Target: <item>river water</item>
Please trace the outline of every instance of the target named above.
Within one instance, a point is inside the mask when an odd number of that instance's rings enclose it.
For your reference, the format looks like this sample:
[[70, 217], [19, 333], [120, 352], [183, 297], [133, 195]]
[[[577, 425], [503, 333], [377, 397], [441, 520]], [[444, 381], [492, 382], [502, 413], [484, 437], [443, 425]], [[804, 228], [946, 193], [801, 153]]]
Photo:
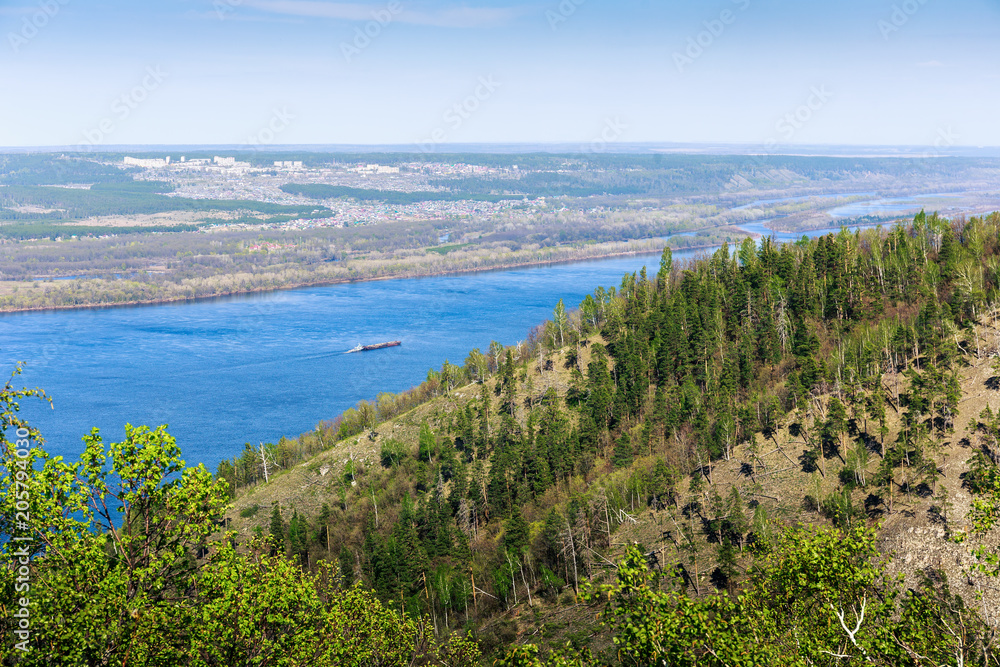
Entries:
[[[658, 266], [659, 254], [653, 254], [449, 276], [375, 281], [149, 306], [0, 314], [0, 369], [7, 373], [18, 360], [28, 362], [17, 386], [43, 387], [53, 400], [54, 410], [36, 401], [25, 402], [21, 413], [42, 429], [48, 452], [74, 460], [83, 449], [81, 437], [97, 426], [107, 440], [123, 438], [125, 423], [169, 426], [189, 464], [204, 463], [213, 470], [219, 461], [241, 453], [244, 443], [273, 442], [281, 436], [294, 436], [382, 391], [399, 392], [422, 382], [430, 368], [439, 368], [445, 359], [460, 365], [471, 348], [486, 349], [492, 339], [508, 345], [525, 339], [530, 328], [550, 317], [559, 298], [571, 309], [598, 286], [619, 285], [622, 275], [647, 267], [651, 277]], [[775, 233], [761, 220], [741, 228], [785, 242], [799, 240], [804, 234]], [[401, 339], [400, 347], [356, 354], [343, 353], [359, 343], [368, 344]], [[674, 252], [677, 261], [709, 253], [711, 249]], [[839, 230], [833, 228], [806, 232], [811, 237]]]
[[[219, 460], [241, 453], [244, 442], [275, 441], [281, 436], [294, 436], [382, 391], [400, 392], [422, 382], [430, 368], [439, 368], [445, 359], [460, 365], [471, 348], [486, 349], [492, 339], [509, 345], [525, 339], [531, 327], [550, 317], [559, 298], [571, 309], [598, 286], [620, 285], [622, 275], [645, 267], [654, 275], [660, 258], [654, 254], [440, 277], [375, 281], [149, 306], [0, 314], [0, 366], [6, 374], [18, 360], [29, 363], [17, 384], [44, 388], [53, 399], [54, 411], [35, 401], [23, 402], [23, 414], [42, 430], [49, 453], [75, 459], [83, 449], [81, 437], [98, 426], [107, 441], [122, 439], [125, 423], [169, 426], [190, 465], [201, 462], [214, 469]], [[343, 353], [356, 345], [401, 340], [401, 347], [355, 354]], [[677, 259], [695, 256], [699, 251], [676, 252]]]

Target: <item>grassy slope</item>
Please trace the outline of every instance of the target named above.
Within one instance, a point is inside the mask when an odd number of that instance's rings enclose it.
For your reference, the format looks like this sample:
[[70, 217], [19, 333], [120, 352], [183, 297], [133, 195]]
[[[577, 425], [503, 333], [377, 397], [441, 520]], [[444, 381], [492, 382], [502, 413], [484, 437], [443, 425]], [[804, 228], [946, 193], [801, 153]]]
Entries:
[[[337, 443], [314, 459], [277, 474], [270, 482], [245, 492], [234, 503], [232, 513], [235, 528], [243, 534], [258, 526], [266, 532], [273, 502], [313, 517], [325, 501], [334, 507], [346, 464], [353, 459], [359, 467], [346, 502], [364, 504], [364, 512], [374, 509], [364, 490], [374, 484], [398, 491], [390, 496], [401, 497], [406, 471], [382, 469], [378, 458], [382, 441], [391, 436], [404, 442], [415, 459], [419, 427], [424, 419], [440, 434], [442, 417], [478, 396], [478, 387], [469, 384], [377, 427], [378, 437], [359, 436]], [[739, 488], [745, 502], [763, 504], [771, 518], [783, 524], [828, 522], [820, 513], [807, 507], [806, 495], [829, 494], [837, 488], [842, 461], [835, 456], [826, 460], [826, 477], [804, 471], [800, 458], [805, 450], [801, 437], [792, 437], [788, 427], [795, 419], [789, 414], [772, 440], [758, 434], [756, 443], [737, 446], [728, 461], [714, 462], [701, 502], [707, 505], [712, 489], [725, 498], [733, 485]], [[926, 567], [943, 570], [955, 591], [974, 604], [981, 593], [987, 620], [996, 625], [1000, 594], [995, 582], [966, 576], [963, 569], [972, 562], [968, 545], [957, 545], [945, 540], [945, 526], [929, 511], [936, 498], [898, 495], [891, 514], [872, 515], [880, 523], [881, 549], [894, 557], [891, 573], [904, 575], [914, 583]], [[954, 433], [944, 438], [937, 462], [942, 475], [937, 484], [949, 488], [952, 507], [948, 515], [952, 531], [963, 528], [971, 499], [961, 480], [976, 439], [967, 426], [989, 404], [995, 411], [1000, 405], [1000, 393], [985, 386], [992, 374], [988, 350], [1000, 349], [1000, 328], [981, 328], [982, 358], [970, 357], [970, 364], [961, 371], [963, 397]], [[561, 643], [571, 636], [597, 646], [607, 645], [607, 638], [597, 634], [596, 609], [576, 604], [570, 586], [555, 600], [544, 600], [536, 594], [530, 607], [524, 599], [510, 610], [487, 621], [478, 631], [491, 628], [509, 641], [515, 638]], [[696, 568], [690, 561], [690, 553], [678, 549], [679, 525], [687, 520], [676, 506], [658, 510], [638, 506], [612, 536], [613, 549], [605, 557], [613, 561], [625, 545], [636, 543], [659, 552], [664, 566], [683, 562], [697, 578], [702, 592], [711, 588], [710, 576], [716, 565], [718, 546], [709, 542], [698, 524]], [[613, 484], [616, 474], [607, 460], [599, 460], [586, 479], [575, 478], [569, 488], [551, 489], [542, 500], [546, 509], [527, 506], [523, 511], [535, 534], [540, 528], [547, 508], [595, 484]], [[554, 370], [539, 373], [533, 364], [528, 369], [536, 398], [551, 386], [564, 396], [571, 378], [561, 353], [554, 356]], [[889, 443], [897, 436], [901, 415], [888, 406]], [[688, 489], [689, 476], [680, 482], [680, 507], [693, 498]], [[380, 521], [394, 521], [398, 507], [379, 507]], [[906, 388], [904, 376], [887, 375], [882, 380], [891, 388], [898, 378], [901, 392]], [[358, 537], [362, 525], [339, 526], [340, 534]], [[240, 518], [240, 511], [257, 504], [261, 507], [253, 518]], [[875, 454], [867, 468], [872, 477], [882, 459]], [[496, 532], [480, 531], [479, 542], [498, 539]], [[853, 491], [854, 504], [861, 505], [869, 491]], [[590, 353], [584, 347], [580, 362], [585, 369]], [[610, 577], [610, 570], [597, 569], [598, 578]], [[653, 449], [653, 455], [670, 455], [670, 451]], [[528, 395], [522, 381], [518, 397]], [[799, 420], [810, 429], [811, 419]], [[473, 541], [473, 549], [487, 545]], [[830, 397], [820, 397], [818, 407]]]

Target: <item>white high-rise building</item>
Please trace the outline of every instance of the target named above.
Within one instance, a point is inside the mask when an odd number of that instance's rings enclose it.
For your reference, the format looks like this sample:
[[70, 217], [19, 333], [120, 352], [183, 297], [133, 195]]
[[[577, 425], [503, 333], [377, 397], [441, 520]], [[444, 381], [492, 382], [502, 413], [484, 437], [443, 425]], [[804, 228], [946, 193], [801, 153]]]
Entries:
[[126, 156], [123, 161], [124, 165], [129, 166], [135, 166], [143, 168], [162, 168], [170, 164], [170, 157], [168, 156], [163, 159], [156, 158], [150, 159], [135, 158]]

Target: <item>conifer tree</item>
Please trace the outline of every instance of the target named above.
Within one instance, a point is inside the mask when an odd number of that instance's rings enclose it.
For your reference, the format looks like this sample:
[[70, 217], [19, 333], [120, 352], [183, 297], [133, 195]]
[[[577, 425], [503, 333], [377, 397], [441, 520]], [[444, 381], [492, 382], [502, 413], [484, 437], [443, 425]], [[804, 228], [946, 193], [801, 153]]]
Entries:
[[601, 429], [607, 429], [610, 421], [610, 410], [613, 400], [613, 382], [608, 368], [606, 350], [603, 345], [597, 343], [592, 346], [592, 359], [588, 365], [587, 382], [588, 394], [587, 405], [590, 416], [594, 423]]
[[328, 503], [324, 502], [319, 513], [316, 518], [315, 525], [312, 534], [312, 542], [316, 545], [329, 550], [329, 528], [332, 517], [332, 512]]
[[624, 468], [630, 466], [633, 460], [634, 454], [630, 436], [628, 432], [623, 432], [616, 442], [613, 458], [612, 462], [615, 468]]
[[504, 549], [510, 553], [519, 555], [527, 548], [529, 541], [529, 527], [522, 514], [518, 506], [514, 505], [511, 510], [508, 518], [504, 524], [504, 533], [502, 541]]
[[289, 523], [288, 538], [289, 549], [292, 555], [298, 557], [304, 565], [308, 565], [308, 532], [306, 518], [300, 518], [296, 509]]
[[276, 553], [282, 555], [285, 551], [285, 528], [279, 506], [276, 502], [273, 507], [270, 522], [270, 534], [272, 542], [272, 555]]
[[342, 544], [338, 556], [338, 563], [342, 580], [342, 587], [347, 588], [353, 585], [355, 576], [354, 571], [354, 556], [346, 544]]

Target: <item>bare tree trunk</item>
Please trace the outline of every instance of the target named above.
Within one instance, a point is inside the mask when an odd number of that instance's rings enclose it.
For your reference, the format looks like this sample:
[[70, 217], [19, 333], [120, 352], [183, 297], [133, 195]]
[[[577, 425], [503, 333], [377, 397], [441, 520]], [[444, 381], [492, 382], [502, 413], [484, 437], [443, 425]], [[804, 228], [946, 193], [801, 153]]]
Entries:
[[533, 607], [533, 603], [532, 601], [530, 587], [528, 583], [524, 574], [523, 562], [520, 566], [520, 572], [522, 576], [522, 580], [524, 583], [528, 597], [529, 603], [529, 607]]
[[516, 591], [516, 581], [511, 561], [510, 562], [509, 554], [506, 554], [507, 561], [508, 559], [509, 570], [512, 576], [512, 589], [514, 597], [515, 605], [519, 604], [518, 603]]

